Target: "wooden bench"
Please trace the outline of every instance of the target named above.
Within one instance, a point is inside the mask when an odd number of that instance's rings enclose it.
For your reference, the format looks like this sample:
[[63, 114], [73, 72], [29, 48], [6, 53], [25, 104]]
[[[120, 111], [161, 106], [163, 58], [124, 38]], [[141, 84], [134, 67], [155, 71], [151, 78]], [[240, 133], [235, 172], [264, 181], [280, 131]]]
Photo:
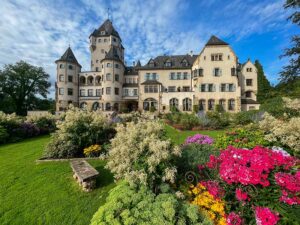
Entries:
[[72, 160], [70, 163], [72, 169], [74, 173], [73, 176], [73, 178], [77, 180], [78, 183], [82, 186], [83, 190], [88, 192], [95, 188], [96, 184], [96, 178], [99, 174], [99, 172], [90, 165], [87, 161], [83, 159], [78, 159], [80, 160]]

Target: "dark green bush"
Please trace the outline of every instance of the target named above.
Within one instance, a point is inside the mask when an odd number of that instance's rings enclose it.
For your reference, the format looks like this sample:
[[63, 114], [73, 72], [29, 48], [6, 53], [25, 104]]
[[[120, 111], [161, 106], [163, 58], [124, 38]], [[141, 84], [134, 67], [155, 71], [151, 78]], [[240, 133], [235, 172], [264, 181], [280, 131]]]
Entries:
[[7, 142], [9, 135], [4, 127], [0, 125], [0, 144], [5, 143]]
[[230, 124], [230, 114], [226, 112], [222, 113], [220, 113], [216, 111], [211, 111], [213, 112], [207, 112], [206, 117], [208, 118], [209, 122], [208, 126], [215, 129], [219, 129], [224, 128]]
[[209, 161], [209, 156], [212, 155], [218, 155], [220, 150], [216, 150], [215, 146], [204, 144], [191, 143], [193, 144], [183, 145], [182, 150], [181, 158], [177, 159], [177, 163], [178, 173], [184, 175], [186, 172], [191, 171], [198, 172], [197, 167], [198, 165], [202, 165]]
[[194, 114], [183, 113], [182, 115], [181, 113], [180, 123], [183, 127], [184, 129], [189, 130], [196, 126], [199, 126], [200, 125], [200, 121], [198, 117]]
[[249, 111], [244, 111], [236, 113], [233, 116], [233, 121], [235, 125], [245, 125], [259, 121], [262, 117], [262, 112], [258, 110], [251, 110]]

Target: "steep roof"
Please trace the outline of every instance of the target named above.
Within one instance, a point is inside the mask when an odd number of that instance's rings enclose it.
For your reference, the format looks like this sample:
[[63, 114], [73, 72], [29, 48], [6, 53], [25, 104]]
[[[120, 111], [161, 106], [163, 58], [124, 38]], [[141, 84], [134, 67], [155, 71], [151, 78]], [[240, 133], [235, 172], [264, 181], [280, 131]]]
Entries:
[[140, 68], [141, 69], [190, 69], [192, 66], [197, 57], [197, 55], [191, 55], [187, 54], [185, 55], [181, 55], [161, 56], [157, 56], [156, 58], [152, 59], [150, 59], [148, 63]]
[[117, 32], [113, 26], [111, 21], [108, 18], [99, 28], [94, 30], [92, 34], [89, 36], [99, 37], [104, 36], [108, 36], [112, 35], [121, 39], [118, 32]]
[[57, 60], [55, 62], [61, 61], [66, 62], [72, 63], [76, 64], [81, 67], [81, 66], [78, 62], [73, 52], [69, 46], [68, 48], [62, 56]]
[[206, 44], [206, 46], [210, 46], [221, 45], [227, 45], [229, 44], [225, 42], [214, 35], [212, 35]]
[[120, 62], [123, 63], [123, 62], [120, 58], [116, 47], [115, 46], [111, 46], [110, 50], [107, 52], [105, 56], [101, 61], [106, 60], [115, 60]]
[[137, 65], [135, 66], [126, 66], [125, 69], [124, 73], [125, 77], [127, 75], [138, 75]]

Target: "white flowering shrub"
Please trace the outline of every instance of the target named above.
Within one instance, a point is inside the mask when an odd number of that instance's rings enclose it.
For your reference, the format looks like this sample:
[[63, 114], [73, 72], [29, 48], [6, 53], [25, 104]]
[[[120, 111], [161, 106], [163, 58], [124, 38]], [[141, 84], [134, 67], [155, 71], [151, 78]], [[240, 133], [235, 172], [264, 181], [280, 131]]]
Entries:
[[285, 107], [289, 109], [300, 110], [300, 98], [292, 99], [284, 97], [283, 96], [283, 100]]
[[47, 158], [60, 158], [83, 157], [83, 149], [91, 145], [95, 144], [99, 144], [101, 145], [106, 143], [115, 135], [115, 130], [111, 126], [108, 120], [104, 115], [99, 112], [81, 110], [73, 107], [64, 114], [64, 119], [56, 122], [57, 129], [55, 133], [53, 133], [50, 141], [45, 150], [44, 156]]
[[212, 222], [199, 212], [199, 210], [196, 206], [184, 202], [176, 197], [175, 194], [166, 193], [162, 193], [156, 196], [147, 186], [129, 186], [126, 182], [122, 182], [112, 189], [104, 205], [102, 205], [94, 215], [91, 221], [91, 225], [127, 224], [137, 224], [178, 225], [184, 225], [188, 224], [193, 225], [212, 225]]
[[154, 186], [158, 183], [166, 181], [173, 183], [175, 181], [176, 169], [173, 165], [172, 162], [175, 157], [180, 156], [181, 152], [180, 148], [172, 145], [170, 140], [164, 140], [164, 125], [157, 121], [140, 121], [136, 123], [132, 122], [125, 124], [119, 124], [116, 128], [117, 133], [114, 139], [111, 140], [111, 149], [109, 150], [108, 157], [107, 168], [111, 170], [117, 180], [125, 178], [129, 183], [139, 183], [145, 185]]
[[295, 154], [299, 154], [300, 152], [300, 117], [293, 117], [289, 119], [288, 118], [284, 119], [278, 119], [274, 117], [267, 113], [264, 114], [264, 119], [259, 123], [260, 129], [262, 129], [265, 133], [265, 139], [268, 141], [276, 144], [279, 143], [284, 146], [286, 146], [293, 150]]

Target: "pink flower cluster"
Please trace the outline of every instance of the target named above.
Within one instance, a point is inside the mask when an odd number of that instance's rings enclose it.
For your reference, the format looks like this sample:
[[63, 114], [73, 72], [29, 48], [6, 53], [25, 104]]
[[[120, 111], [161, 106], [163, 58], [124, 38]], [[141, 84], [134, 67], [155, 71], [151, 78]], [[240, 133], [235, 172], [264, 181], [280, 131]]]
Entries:
[[287, 204], [292, 205], [296, 204], [300, 204], [300, 171], [299, 171], [294, 175], [286, 173], [279, 172], [275, 174], [275, 180], [277, 184], [281, 187], [282, 196], [280, 197], [280, 201], [281, 201]]
[[234, 212], [232, 212], [228, 214], [226, 218], [226, 221], [227, 225], [242, 225], [243, 223], [241, 217], [237, 214]]
[[198, 134], [196, 134], [196, 135], [188, 137], [185, 141], [185, 144], [190, 144], [194, 143], [199, 144], [206, 144], [210, 145], [213, 144], [214, 140], [210, 137], [206, 135]]
[[270, 185], [268, 178], [271, 171], [276, 167], [282, 167], [287, 170], [297, 163], [297, 159], [293, 157], [283, 155], [282, 153], [273, 151], [269, 149], [258, 146], [250, 150], [244, 149], [240, 149], [229, 146], [227, 150], [222, 151], [218, 158], [214, 156], [210, 157], [210, 161], [207, 163], [207, 167], [211, 168], [213, 166], [215, 167], [218, 163], [220, 176], [227, 184], [239, 183], [245, 185], [257, 185], [259, 184], [265, 187]]
[[242, 189], [238, 188], [237, 188], [235, 193], [236, 197], [239, 201], [250, 201], [250, 197], [248, 196], [247, 192], [243, 192]]
[[224, 197], [225, 193], [224, 189], [220, 187], [217, 181], [214, 181], [211, 180], [207, 181], [201, 181], [200, 183], [207, 189], [210, 194], [214, 196], [214, 198], [218, 199], [222, 199], [220, 198]]
[[279, 220], [280, 219], [278, 213], [272, 212], [269, 208], [263, 207], [256, 207], [255, 210], [256, 224], [259, 225], [276, 225]]

